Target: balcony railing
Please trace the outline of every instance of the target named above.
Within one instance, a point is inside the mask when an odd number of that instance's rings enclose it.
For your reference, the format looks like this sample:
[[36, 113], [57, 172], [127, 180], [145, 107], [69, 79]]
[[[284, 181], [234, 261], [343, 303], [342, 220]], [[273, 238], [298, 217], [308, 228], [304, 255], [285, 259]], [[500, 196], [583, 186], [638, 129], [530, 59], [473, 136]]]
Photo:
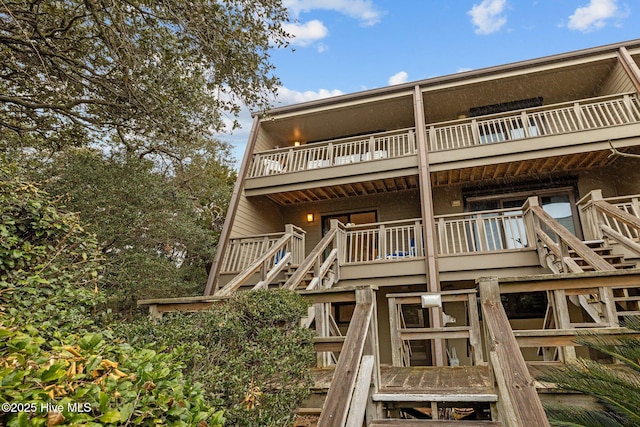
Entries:
[[528, 243], [522, 211], [518, 210], [490, 210], [470, 213], [436, 216], [436, 227], [437, 247], [439, 255], [450, 255], [520, 249], [528, 247]]
[[387, 260], [397, 260], [413, 258], [424, 255], [422, 232], [422, 223], [420, 219], [405, 220], [346, 226], [344, 255], [343, 259], [345, 264], [373, 262]]
[[348, 138], [294, 147], [283, 148], [254, 154], [252, 164], [248, 176], [250, 178], [302, 171], [369, 161], [415, 155], [417, 150], [413, 128], [396, 131], [369, 135], [353, 138]]
[[442, 151], [521, 139], [564, 134], [584, 130], [590, 130], [640, 122], [640, 104], [635, 94], [620, 94], [581, 100], [576, 102], [557, 104], [500, 114], [446, 122], [429, 125], [427, 129], [430, 147], [430, 151]]
[[[278, 232], [231, 239], [222, 264], [221, 273], [225, 274], [241, 272], [249, 266], [263, 254], [273, 247], [287, 232]], [[304, 230], [292, 225], [291, 239], [284, 250], [291, 253], [291, 264], [297, 266], [304, 258]], [[271, 264], [275, 265], [281, 259], [284, 253], [278, 252], [273, 259]]]

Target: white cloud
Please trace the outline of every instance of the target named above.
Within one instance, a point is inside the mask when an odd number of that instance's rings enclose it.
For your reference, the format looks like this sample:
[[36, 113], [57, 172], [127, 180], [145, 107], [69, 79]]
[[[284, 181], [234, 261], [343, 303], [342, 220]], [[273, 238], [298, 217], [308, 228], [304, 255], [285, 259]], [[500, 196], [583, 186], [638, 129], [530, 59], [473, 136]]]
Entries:
[[572, 30], [577, 30], [585, 32], [596, 30], [601, 28], [606, 25], [605, 21], [616, 16], [618, 13], [618, 7], [615, 0], [590, 0], [590, 3], [586, 6], [577, 8], [574, 13], [574, 14], [569, 17], [568, 28]]
[[317, 91], [308, 91], [302, 92], [289, 89], [285, 87], [280, 87], [278, 90], [277, 99], [277, 103], [279, 106], [311, 101], [324, 98], [341, 95], [344, 93], [337, 89], [329, 90], [325, 89], [321, 89]]
[[389, 78], [388, 83], [390, 85], [395, 85], [407, 82], [408, 80], [408, 74], [404, 71], [400, 71]]
[[307, 46], [318, 40], [325, 38], [328, 34], [328, 30], [320, 20], [312, 20], [304, 24], [295, 24], [293, 23], [283, 24], [283, 29], [294, 37], [291, 41], [292, 45]]
[[471, 22], [476, 28], [474, 33], [486, 35], [498, 31], [507, 21], [506, 17], [502, 14], [506, 6], [506, 0], [483, 0], [480, 4], [472, 6], [474, 7], [466, 13], [471, 16]]
[[383, 13], [376, 8], [371, 0], [284, 0], [283, 3], [297, 18], [301, 12], [308, 12], [315, 9], [332, 10], [353, 18], [359, 20], [362, 25], [369, 26], [377, 24], [381, 19]]

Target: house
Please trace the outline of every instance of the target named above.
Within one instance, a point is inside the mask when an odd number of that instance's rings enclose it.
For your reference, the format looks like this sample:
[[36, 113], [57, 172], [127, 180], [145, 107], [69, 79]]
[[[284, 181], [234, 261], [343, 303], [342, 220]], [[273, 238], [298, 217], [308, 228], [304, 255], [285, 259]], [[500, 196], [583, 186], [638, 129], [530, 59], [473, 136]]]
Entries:
[[316, 329], [318, 357], [318, 369], [318, 391], [306, 412], [322, 408], [319, 426], [410, 425], [473, 413], [474, 425], [548, 425], [540, 404], [547, 398], [585, 406], [596, 404], [583, 396], [562, 393], [535, 378], [547, 367], [584, 357], [607, 360], [572, 341], [582, 331], [615, 336], [631, 333], [618, 325], [622, 316], [640, 314], [640, 107], [640, 39], [626, 42], [282, 107], [253, 116], [253, 125], [204, 297], [188, 299], [144, 301], [157, 316], [164, 311], [200, 309], [243, 289], [279, 287], [298, 290], [314, 303], [303, 324]]

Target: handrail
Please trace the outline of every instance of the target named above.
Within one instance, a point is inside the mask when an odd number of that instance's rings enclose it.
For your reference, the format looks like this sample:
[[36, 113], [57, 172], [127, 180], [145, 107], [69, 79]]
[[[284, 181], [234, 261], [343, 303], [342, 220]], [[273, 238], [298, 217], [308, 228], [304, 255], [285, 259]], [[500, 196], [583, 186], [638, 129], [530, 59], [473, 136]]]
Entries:
[[526, 249], [529, 245], [522, 209], [500, 209], [435, 216], [436, 233], [438, 252], [440, 256], [470, 253]]
[[269, 150], [253, 154], [252, 162], [247, 178], [255, 178], [327, 167], [392, 158], [396, 158], [415, 155], [417, 150], [413, 128], [380, 133], [361, 135], [363, 136], [339, 139], [292, 147], [288, 147]]
[[244, 270], [223, 287], [214, 294], [217, 296], [223, 296], [231, 294], [240, 287], [255, 273], [262, 268], [266, 262], [270, 260], [287, 245], [292, 237], [292, 234], [286, 233], [268, 250], [264, 253]]
[[471, 365], [480, 365], [485, 364], [482, 347], [480, 328], [476, 299], [476, 289], [463, 289], [465, 290], [443, 291], [439, 293], [443, 305], [450, 303], [465, 303], [467, 312], [468, 325], [456, 326], [445, 326], [437, 328], [419, 328], [407, 327], [404, 323], [402, 317], [402, 305], [409, 304], [420, 304], [423, 292], [401, 293], [392, 293], [387, 295], [389, 307], [389, 315], [391, 342], [392, 362], [393, 366], [409, 366], [405, 348], [405, 344], [413, 340], [440, 340], [462, 338], [468, 340], [471, 353]]
[[578, 131], [640, 122], [640, 107], [635, 93], [622, 93], [586, 99], [512, 111], [430, 124], [427, 127], [431, 151], [444, 151], [475, 146], [549, 135], [558, 135]]
[[301, 263], [291, 277], [287, 280], [283, 286], [284, 289], [295, 290], [313, 267], [317, 265], [319, 271], [321, 266], [319, 265], [320, 258], [325, 250], [336, 238], [340, 229], [336, 227], [331, 229]]
[[[568, 251], [571, 249], [586, 262], [597, 270], [602, 271], [611, 271], [616, 269], [603, 259], [583, 242], [572, 234], [538, 205], [537, 204], [537, 198], [531, 198], [528, 200], [529, 210], [534, 215], [534, 221], [537, 220], [542, 223], [557, 235], [560, 241], [558, 245], [560, 260], [566, 267], [565, 259], [568, 255]], [[539, 225], [535, 223], [534, 228], [536, 235], [544, 241], [550, 249], [555, 246], [549, 246], [551, 242], [555, 243]], [[538, 247], [541, 252], [543, 247]], [[558, 253], [558, 248], [553, 252]]]
[[[358, 383], [358, 375], [363, 364], [363, 357], [368, 336], [370, 332], [374, 309], [373, 295], [367, 299], [357, 302], [346, 336], [343, 346], [343, 350], [340, 354], [321, 414], [317, 426], [321, 427], [341, 427], [347, 425], [356, 425], [356, 421], [349, 421], [350, 418], [361, 419], [365, 409], [363, 402], [354, 400], [354, 396]], [[371, 380], [371, 374], [363, 373], [361, 383], [368, 385]], [[368, 369], [373, 370], [374, 365]], [[368, 393], [363, 396], [368, 397]]]
[[488, 346], [490, 365], [497, 383], [500, 397], [498, 404], [506, 425], [514, 427], [550, 426], [536, 390], [534, 381], [527, 367], [501, 301], [499, 284], [497, 278], [484, 278], [479, 281], [480, 298]]
[[578, 204], [585, 232], [592, 238], [600, 239], [607, 237], [616, 241], [640, 256], [640, 245], [638, 241], [640, 236], [640, 199], [638, 195], [623, 196], [603, 198], [601, 190], [597, 189], [590, 192], [581, 199]]

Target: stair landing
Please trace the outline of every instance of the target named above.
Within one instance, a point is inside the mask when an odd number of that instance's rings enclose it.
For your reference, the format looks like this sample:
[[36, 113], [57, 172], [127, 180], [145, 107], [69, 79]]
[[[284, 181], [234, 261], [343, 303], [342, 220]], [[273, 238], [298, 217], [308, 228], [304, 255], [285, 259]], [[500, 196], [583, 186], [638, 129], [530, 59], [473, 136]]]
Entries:
[[498, 399], [491, 379], [490, 369], [486, 366], [434, 367], [399, 367], [383, 366], [381, 370], [381, 385], [377, 394], [373, 396], [374, 400], [380, 401], [453, 402], [494, 402]]

